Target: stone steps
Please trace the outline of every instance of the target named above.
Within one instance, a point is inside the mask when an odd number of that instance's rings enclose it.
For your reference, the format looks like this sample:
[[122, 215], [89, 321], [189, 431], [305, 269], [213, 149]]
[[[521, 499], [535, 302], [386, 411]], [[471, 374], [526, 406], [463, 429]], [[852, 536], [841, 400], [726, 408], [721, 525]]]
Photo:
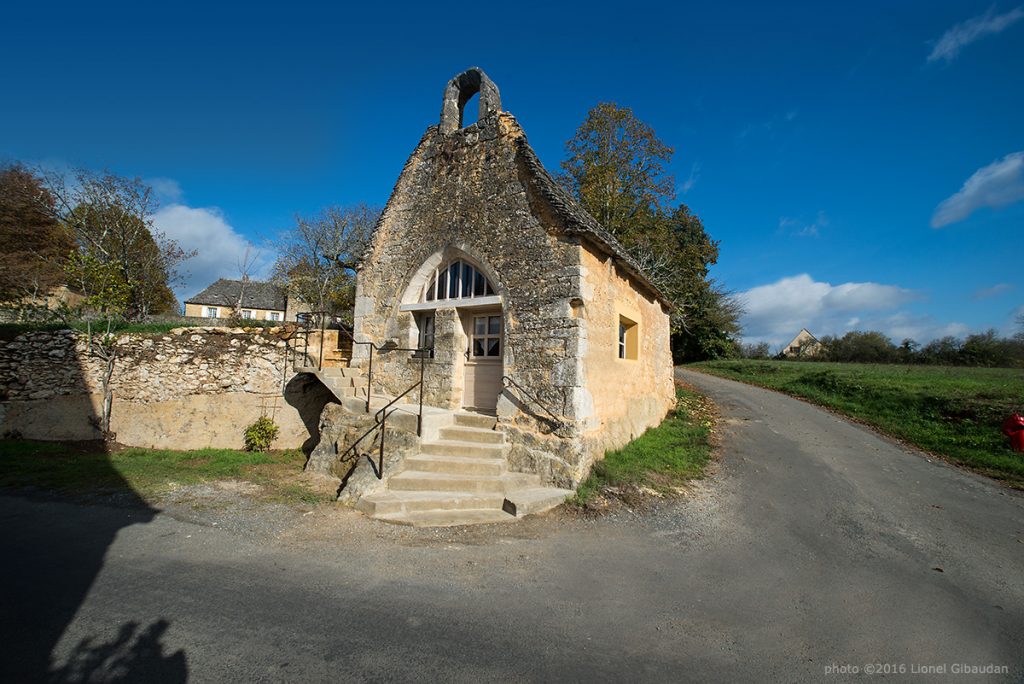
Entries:
[[[355, 505], [357, 509], [374, 518], [391, 523], [424, 527], [435, 527], [517, 521], [518, 517], [548, 510], [562, 503], [572, 491], [542, 486], [537, 475], [507, 471], [505, 434], [496, 428], [497, 418], [491, 415], [423, 406], [424, 425], [441, 425], [429, 433], [440, 438], [420, 442], [419, 452], [407, 457], [400, 472], [386, 473], [387, 484], [384, 490], [362, 496]], [[365, 413], [368, 382], [361, 369], [342, 367], [307, 368], [295, 370], [314, 374], [352, 413]], [[419, 403], [406, 396], [389, 411], [388, 426], [415, 433]], [[373, 393], [369, 409], [373, 413], [389, 403], [393, 397]]]
[[504, 458], [504, 444], [487, 444], [483, 443], [448, 440], [421, 443], [421, 452], [425, 454], [458, 457]]
[[405, 525], [416, 527], [452, 527], [457, 526], [516, 522], [518, 518], [499, 509], [486, 509], [450, 510], [438, 510], [420, 511], [412, 513], [399, 513], [374, 516], [378, 519], [394, 524]]
[[574, 494], [574, 490], [542, 486], [531, 486], [512, 491], [507, 493], [502, 507], [505, 512], [517, 517], [534, 513], [544, 512], [565, 503], [566, 499]]
[[501, 509], [504, 499], [503, 495], [487, 494], [471, 494], [452, 492], [385, 491], [361, 498], [355, 508], [374, 517], [399, 513], [409, 513], [444, 510], [462, 510]]
[[491, 430], [495, 429], [497, 422], [496, 417], [482, 414], [462, 412], [454, 412], [454, 426], [468, 427]]
[[463, 426], [452, 426], [441, 428], [439, 432], [442, 441], [451, 442], [493, 444], [502, 444], [504, 441], [504, 433], [497, 430]]
[[501, 476], [505, 471], [506, 467], [505, 460], [500, 458], [486, 458], [442, 456], [423, 454], [407, 457], [405, 463], [408, 469], [413, 471], [443, 473], [458, 475], [472, 475]]
[[388, 486], [392, 491], [413, 491], [452, 492], [476, 494], [488, 493], [504, 495], [508, 490], [530, 484], [531, 475], [520, 473], [505, 473], [497, 476], [411, 470], [404, 470], [390, 478]]

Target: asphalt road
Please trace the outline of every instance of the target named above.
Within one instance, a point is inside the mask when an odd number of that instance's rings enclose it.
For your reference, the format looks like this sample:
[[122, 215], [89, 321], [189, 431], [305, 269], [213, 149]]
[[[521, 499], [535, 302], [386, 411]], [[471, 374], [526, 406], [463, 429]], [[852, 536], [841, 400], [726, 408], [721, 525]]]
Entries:
[[[388, 526], [347, 511], [317, 509], [307, 515], [270, 509], [245, 515], [216, 506], [190, 514], [174, 507], [159, 512], [129, 501], [117, 506], [69, 504], [40, 497], [0, 496], [1, 681], [773, 681], [862, 681], [867, 665], [897, 670], [886, 681], [1022, 681], [1024, 672], [1024, 496], [915, 453], [801, 402], [728, 381], [688, 373], [684, 376], [716, 399], [723, 410], [724, 444], [717, 473], [686, 498], [639, 516], [627, 512], [594, 520], [558, 515], [508, 525], [433, 532]], [[997, 677], [956, 674], [964, 665], [1009, 668]], [[859, 668], [861, 675], [829, 674], [838, 667]], [[945, 674], [915, 675], [914, 670], [945, 667]]]

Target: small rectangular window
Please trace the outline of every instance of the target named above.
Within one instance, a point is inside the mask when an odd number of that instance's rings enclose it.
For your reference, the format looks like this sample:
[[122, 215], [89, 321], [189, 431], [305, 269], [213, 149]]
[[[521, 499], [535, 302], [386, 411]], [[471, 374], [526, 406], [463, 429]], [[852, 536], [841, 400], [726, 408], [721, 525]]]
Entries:
[[211, 318], [218, 318], [218, 309], [215, 307], [206, 307], [206, 317]]
[[250, 310], [242, 310], [241, 315], [242, 319], [252, 319], [252, 311]]
[[269, 320], [274, 321], [279, 321], [280, 319], [280, 313], [278, 312], [270, 312], [269, 315]]
[[418, 331], [419, 329], [417, 344], [418, 348], [426, 351], [420, 353], [428, 358], [433, 358], [434, 354], [435, 334], [435, 318], [433, 314], [422, 314], [417, 317]]
[[638, 334], [638, 327], [636, 322], [620, 315], [618, 324], [617, 347], [617, 356], [619, 359], [632, 360], [638, 359], [638, 351], [639, 347]]

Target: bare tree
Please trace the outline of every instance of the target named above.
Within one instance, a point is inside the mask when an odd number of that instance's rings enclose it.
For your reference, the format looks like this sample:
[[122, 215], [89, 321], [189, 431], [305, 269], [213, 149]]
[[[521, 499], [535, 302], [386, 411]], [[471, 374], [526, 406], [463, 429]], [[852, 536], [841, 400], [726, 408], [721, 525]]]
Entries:
[[137, 178], [128, 179], [105, 172], [100, 174], [79, 168], [71, 177], [59, 172], [43, 173], [46, 191], [51, 201], [41, 205], [74, 236], [80, 251], [115, 269], [129, 292], [125, 315], [135, 320], [152, 313], [176, 310], [176, 301], [170, 288], [181, 280], [178, 270], [180, 264], [196, 254], [185, 250], [155, 227], [152, 218], [159, 205], [152, 189]]
[[237, 319], [241, 319], [244, 306], [245, 296], [246, 291], [251, 280], [254, 269], [259, 257], [259, 251], [254, 249], [252, 243], [247, 243], [245, 253], [237, 258], [236, 264], [239, 277], [239, 288], [238, 295], [233, 305], [231, 317]]
[[373, 229], [381, 213], [379, 208], [360, 204], [352, 207], [328, 207], [311, 217], [297, 216], [295, 226], [285, 233], [276, 246], [278, 257], [273, 270], [273, 279], [288, 289], [290, 295], [313, 309], [350, 316], [354, 300], [354, 275], [360, 259], [367, 246]]

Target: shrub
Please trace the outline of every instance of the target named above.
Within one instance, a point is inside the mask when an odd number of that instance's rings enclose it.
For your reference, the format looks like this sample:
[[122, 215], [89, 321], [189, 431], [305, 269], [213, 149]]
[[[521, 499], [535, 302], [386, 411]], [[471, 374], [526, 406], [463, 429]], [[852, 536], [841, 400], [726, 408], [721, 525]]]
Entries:
[[264, 452], [269, 450], [271, 444], [278, 435], [280, 429], [270, 418], [263, 416], [247, 427], [244, 433], [244, 447], [246, 451]]

